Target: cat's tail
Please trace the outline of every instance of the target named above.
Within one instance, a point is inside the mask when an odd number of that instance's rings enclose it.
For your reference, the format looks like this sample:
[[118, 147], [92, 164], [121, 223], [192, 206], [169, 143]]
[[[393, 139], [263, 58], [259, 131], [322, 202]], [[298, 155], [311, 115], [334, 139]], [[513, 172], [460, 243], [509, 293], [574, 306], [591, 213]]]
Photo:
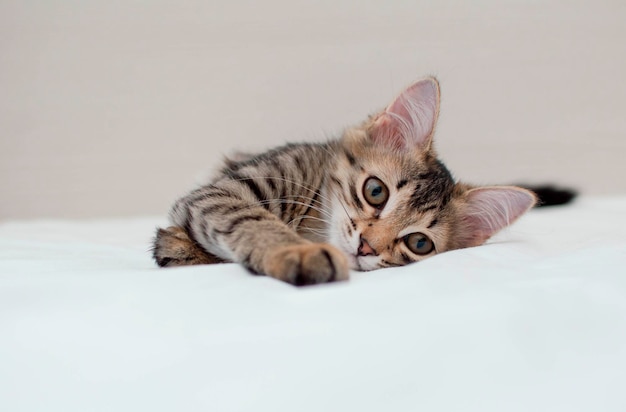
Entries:
[[536, 207], [554, 206], [567, 204], [574, 200], [578, 194], [576, 190], [569, 188], [565, 188], [552, 185], [527, 185], [523, 184], [521, 185], [517, 185], [533, 192], [537, 195], [538, 199]]

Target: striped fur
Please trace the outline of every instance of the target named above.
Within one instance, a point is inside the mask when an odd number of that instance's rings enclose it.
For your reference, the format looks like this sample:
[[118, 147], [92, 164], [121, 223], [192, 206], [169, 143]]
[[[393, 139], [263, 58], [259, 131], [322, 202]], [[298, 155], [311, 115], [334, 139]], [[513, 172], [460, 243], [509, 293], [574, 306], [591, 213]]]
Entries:
[[[432, 142], [439, 106], [439, 86], [435, 79], [429, 78], [413, 84], [383, 111], [360, 125], [346, 130], [339, 139], [317, 144], [291, 144], [257, 155], [241, 155], [226, 161], [224, 167], [212, 181], [181, 198], [174, 204], [170, 216], [172, 227], [158, 230], [153, 249], [156, 262], [162, 267], [223, 262], [239, 262], [254, 273], [265, 274], [295, 285], [314, 284], [348, 279], [349, 269], [364, 270], [405, 265], [448, 250], [483, 244], [492, 235], [516, 219], [534, 204], [535, 198], [529, 191], [513, 187], [495, 187], [477, 188], [455, 181], [435, 153]], [[366, 181], [374, 177], [385, 186], [387, 195], [384, 205], [372, 206], [365, 192]], [[424, 235], [435, 247], [427, 253], [415, 253], [406, 239], [415, 232]]]

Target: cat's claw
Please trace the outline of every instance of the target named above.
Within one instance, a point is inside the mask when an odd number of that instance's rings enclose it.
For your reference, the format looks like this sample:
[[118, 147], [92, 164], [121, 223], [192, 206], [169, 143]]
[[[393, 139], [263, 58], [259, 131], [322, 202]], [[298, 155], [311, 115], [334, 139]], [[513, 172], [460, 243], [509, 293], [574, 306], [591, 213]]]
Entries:
[[348, 263], [346, 257], [335, 247], [327, 244], [317, 243], [293, 245], [280, 247], [268, 254], [264, 261], [265, 274], [297, 286], [309, 285], [330, 282], [347, 280], [349, 276]]

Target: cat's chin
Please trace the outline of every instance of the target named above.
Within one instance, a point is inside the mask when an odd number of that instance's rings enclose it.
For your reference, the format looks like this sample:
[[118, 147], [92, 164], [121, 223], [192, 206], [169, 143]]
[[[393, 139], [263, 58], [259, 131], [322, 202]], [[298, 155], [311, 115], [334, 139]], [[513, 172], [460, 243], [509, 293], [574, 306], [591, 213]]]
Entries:
[[348, 259], [349, 265], [352, 270], [363, 271], [363, 270], [360, 264], [359, 265], [358, 257], [355, 256], [350, 254], [346, 254], [344, 251], [344, 253]]
[[357, 263], [358, 267], [359, 268], [355, 270], [364, 271], [369, 271], [374, 270], [380, 268], [378, 261], [378, 259], [374, 257], [362, 257], [356, 256], [354, 257]]
[[362, 257], [352, 254], [347, 253], [343, 251], [348, 260], [350, 268], [357, 271], [370, 271], [379, 268], [378, 262], [372, 262], [366, 257]]

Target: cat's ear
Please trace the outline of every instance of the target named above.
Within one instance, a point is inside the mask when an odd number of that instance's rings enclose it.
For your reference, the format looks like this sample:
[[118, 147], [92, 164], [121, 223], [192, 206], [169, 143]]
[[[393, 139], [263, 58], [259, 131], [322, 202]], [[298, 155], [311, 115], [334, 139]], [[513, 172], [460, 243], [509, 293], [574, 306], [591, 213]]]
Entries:
[[429, 77], [415, 83], [402, 92], [386, 109], [375, 118], [369, 131], [372, 139], [378, 144], [399, 149], [410, 149], [417, 148], [424, 151], [430, 149], [432, 138], [437, 120], [439, 111], [440, 94], [439, 85], [435, 78]]
[[474, 188], [465, 193], [464, 203], [460, 207], [460, 219], [457, 236], [459, 247], [468, 247], [481, 245], [496, 233], [513, 222], [535, 205], [537, 199], [534, 193], [524, 189], [512, 186], [506, 186], [500, 187], [488, 187]]

